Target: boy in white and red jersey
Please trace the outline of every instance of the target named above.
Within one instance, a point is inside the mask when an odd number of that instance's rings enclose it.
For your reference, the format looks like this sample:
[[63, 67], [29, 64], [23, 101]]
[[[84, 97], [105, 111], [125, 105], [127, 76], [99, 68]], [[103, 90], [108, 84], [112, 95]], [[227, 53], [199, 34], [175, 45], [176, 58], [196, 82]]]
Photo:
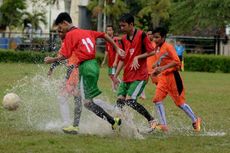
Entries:
[[125, 58], [120, 57], [117, 69], [114, 80], [113, 80], [116, 85], [119, 81], [117, 78], [122, 68], [124, 67], [123, 79], [119, 86], [118, 91], [118, 95], [117, 104], [118, 108], [122, 108], [125, 104], [129, 106], [145, 117], [148, 121], [150, 125], [151, 131], [155, 128], [157, 123], [147, 110], [140, 104], [137, 101], [138, 96], [141, 94], [146, 84], [148, 77], [147, 65], [146, 58], [154, 53], [154, 49], [150, 41], [144, 32], [140, 30], [134, 29], [134, 17], [130, 14], [124, 14], [120, 19], [120, 27], [122, 32], [126, 34], [122, 36], [121, 45], [126, 54]]
[[[105, 51], [105, 53], [103, 61], [101, 65], [102, 67], [105, 64], [107, 56], [108, 58], [108, 74], [111, 79], [112, 80], [115, 74], [118, 62], [118, 54], [117, 54], [115, 49], [112, 44], [111, 44], [108, 42], [106, 42]], [[113, 26], [111, 25], [107, 25], [106, 29], [106, 33], [112, 38], [117, 45], [119, 45], [118, 40], [119, 42], [118, 37], [115, 37], [114, 34]], [[116, 90], [116, 86], [115, 88], [113, 82], [112, 85], [112, 90], [114, 91]]]
[[106, 112], [99, 106], [93, 102], [93, 98], [99, 95], [102, 92], [98, 88], [97, 84], [99, 76], [99, 67], [95, 58], [96, 50], [96, 38], [103, 38], [113, 44], [113, 46], [120, 55], [124, 57], [124, 51], [122, 51], [108, 35], [102, 32], [87, 30], [73, 28], [72, 20], [68, 13], [63, 12], [59, 14], [55, 21], [55, 23], [62, 32], [66, 33], [64, 41], [64, 45], [58, 57], [45, 57], [45, 63], [51, 63], [65, 59], [70, 58], [72, 54], [75, 54], [78, 60], [77, 64], [79, 68], [80, 84], [81, 95], [83, 100], [84, 105], [87, 109], [91, 111], [101, 118], [107, 120], [111, 124], [113, 129], [117, 128], [121, 123], [121, 118], [114, 118]]

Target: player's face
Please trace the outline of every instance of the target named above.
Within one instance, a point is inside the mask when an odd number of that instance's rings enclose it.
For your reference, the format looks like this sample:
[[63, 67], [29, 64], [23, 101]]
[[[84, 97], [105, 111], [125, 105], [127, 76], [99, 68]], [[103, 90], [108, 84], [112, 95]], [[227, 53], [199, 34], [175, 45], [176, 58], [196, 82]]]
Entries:
[[153, 35], [153, 39], [157, 46], [159, 46], [163, 44], [165, 40], [165, 38], [163, 37], [161, 37], [160, 33], [154, 33]]
[[152, 40], [153, 42], [153, 36], [152, 31], [148, 31], [147, 34], [147, 35], [151, 42]]
[[133, 28], [132, 25], [134, 24], [130, 23], [132, 24], [128, 24], [127, 22], [120, 22], [120, 28], [122, 32], [127, 34], [131, 32]]
[[61, 40], [63, 40], [65, 37], [65, 35], [62, 31], [58, 30], [58, 34]]
[[106, 30], [106, 32], [110, 37], [114, 35], [113, 34], [114, 32], [112, 27], [107, 27]]
[[56, 26], [58, 26], [58, 30], [64, 34], [68, 31], [68, 24], [65, 22], [61, 22], [63, 23], [60, 23]]

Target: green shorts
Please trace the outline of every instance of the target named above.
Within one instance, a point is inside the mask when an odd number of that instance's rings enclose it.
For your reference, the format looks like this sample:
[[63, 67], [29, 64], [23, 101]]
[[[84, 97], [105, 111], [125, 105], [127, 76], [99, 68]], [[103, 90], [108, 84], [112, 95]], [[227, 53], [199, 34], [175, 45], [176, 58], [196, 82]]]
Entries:
[[116, 95], [120, 96], [124, 96], [128, 95], [129, 96], [133, 99], [137, 99], [140, 94], [141, 94], [144, 89], [145, 86], [147, 82], [143, 80], [144, 81], [137, 81], [125, 83], [125, 82], [120, 83], [118, 90], [118, 94]]
[[83, 99], [92, 99], [102, 93], [101, 92], [99, 89], [97, 84], [99, 76], [99, 67], [97, 62], [94, 58], [93, 60], [89, 60], [82, 62], [79, 66], [80, 85], [81, 93], [83, 95], [81, 95]]
[[116, 69], [115, 67], [109, 67], [108, 70], [108, 75], [115, 75]]

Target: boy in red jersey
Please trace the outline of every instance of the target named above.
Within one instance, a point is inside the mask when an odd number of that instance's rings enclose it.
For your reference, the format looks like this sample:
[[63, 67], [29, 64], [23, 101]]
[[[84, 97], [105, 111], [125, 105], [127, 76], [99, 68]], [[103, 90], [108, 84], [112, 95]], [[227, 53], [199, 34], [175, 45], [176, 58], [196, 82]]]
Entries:
[[[112, 80], [115, 74], [118, 61], [118, 54], [116, 52], [114, 47], [110, 43], [106, 42], [105, 54], [104, 57], [103, 61], [101, 65], [102, 66], [104, 65], [107, 57], [108, 55], [108, 74], [111, 79]], [[118, 38], [116, 37], [114, 37], [114, 33], [113, 26], [111, 25], [107, 25], [106, 29], [106, 33], [112, 38], [117, 45], [118, 45]], [[116, 88], [112, 82], [112, 90], [115, 91], [116, 89]]]
[[147, 67], [146, 62], [146, 57], [147, 57], [154, 53], [154, 49], [151, 44], [150, 40], [149, 40], [144, 32], [140, 30], [135, 29], [134, 24], [134, 17], [130, 14], [124, 14], [120, 19], [120, 27], [122, 32], [126, 34], [123, 36], [121, 41], [122, 47], [125, 50], [126, 54], [125, 58], [120, 58], [115, 76], [113, 80], [115, 84], [119, 82], [117, 78], [122, 68], [124, 67], [123, 79], [119, 86], [118, 91], [118, 95], [117, 104], [118, 108], [122, 108], [125, 104], [129, 106], [145, 117], [148, 121], [150, 125], [151, 131], [155, 128], [157, 123], [147, 110], [140, 104], [137, 101], [138, 96], [141, 94], [146, 84], [148, 77]]
[[64, 44], [59, 56], [53, 58], [51, 57], [45, 57], [45, 63], [51, 63], [65, 59], [70, 58], [72, 54], [76, 55], [78, 61], [77, 63], [79, 67], [80, 85], [81, 95], [83, 99], [84, 106], [91, 111], [101, 118], [106, 120], [112, 125], [112, 129], [117, 128], [121, 123], [121, 118], [114, 118], [106, 112], [99, 106], [93, 102], [93, 98], [99, 95], [102, 92], [98, 88], [97, 84], [99, 76], [99, 67], [95, 59], [96, 49], [96, 38], [103, 38], [113, 44], [113, 46], [120, 55], [123, 56], [126, 54], [122, 51], [108, 35], [102, 32], [93, 31], [89, 30], [78, 29], [74, 28], [72, 24], [72, 20], [68, 13], [63, 12], [59, 14], [55, 21], [55, 23], [62, 32], [67, 33], [64, 40]]
[[[77, 89], [77, 85], [79, 81], [78, 76], [78, 69], [76, 66], [76, 58], [74, 54], [66, 61], [67, 72], [65, 78], [65, 83], [60, 92], [57, 99], [59, 103], [61, 115], [63, 120], [63, 125], [65, 126], [69, 124], [70, 124], [70, 115], [69, 110], [68, 97], [69, 95], [74, 96], [74, 118], [73, 125], [66, 127], [65, 127], [62, 129], [65, 133], [78, 134], [79, 129], [79, 125], [82, 109], [82, 104], [80, 94], [78, 90]], [[48, 72], [48, 76], [51, 76], [54, 70], [60, 63], [61, 62], [55, 62], [54, 64], [53, 62]], [[62, 41], [64, 40], [65, 36], [66, 35], [62, 32], [58, 30], [58, 34]], [[60, 46], [63, 47], [63, 45]]]
[[153, 31], [154, 39], [158, 49], [156, 52], [157, 63], [155, 69], [154, 67], [153, 74], [154, 76], [158, 76], [158, 81], [154, 98], [153, 99], [154, 104], [155, 102], [155, 107], [159, 116], [160, 120], [160, 124], [156, 127], [164, 131], [168, 130], [163, 102], [168, 93], [176, 105], [180, 108], [191, 118], [193, 127], [195, 131], [200, 132], [201, 118], [195, 116], [195, 115], [189, 105], [186, 103], [185, 98], [185, 93], [183, 85], [183, 82], [180, 75], [178, 71], [180, 68], [180, 61], [175, 50], [173, 46], [165, 41], [166, 36], [167, 32], [164, 28], [160, 27], [158, 27]]

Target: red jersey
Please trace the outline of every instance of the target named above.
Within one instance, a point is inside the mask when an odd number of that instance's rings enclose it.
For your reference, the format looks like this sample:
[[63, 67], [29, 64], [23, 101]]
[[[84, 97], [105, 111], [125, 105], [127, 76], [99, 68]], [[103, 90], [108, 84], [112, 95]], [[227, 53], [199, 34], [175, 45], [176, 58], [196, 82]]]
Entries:
[[148, 75], [146, 58], [140, 59], [139, 58], [138, 62], [140, 66], [139, 69], [136, 70], [132, 69], [131, 71], [131, 66], [133, 62], [134, 57], [144, 53], [147, 52], [152, 52], [154, 49], [150, 41], [143, 31], [135, 29], [134, 35], [132, 40], [129, 40], [128, 36], [126, 35], [123, 36], [121, 41], [123, 50], [126, 52], [126, 55], [124, 59], [121, 58], [119, 59], [124, 61], [124, 66], [123, 81], [126, 82], [131, 82], [141, 80], [146, 80], [148, 79]]
[[162, 72], [162, 74], [167, 74], [174, 71], [179, 69], [180, 65], [180, 61], [175, 49], [172, 45], [166, 42], [164, 42], [162, 46], [156, 51], [156, 66], [162, 66], [166, 65], [171, 62], [173, 61], [176, 62], [177, 66], [172, 68], [167, 69]]
[[106, 33], [100, 32], [95, 31], [78, 29], [74, 29], [68, 32], [67, 31], [64, 41], [64, 45], [60, 53], [65, 57], [67, 58], [71, 57], [72, 54], [75, 54], [78, 60], [77, 64], [79, 65], [82, 62], [88, 60], [95, 59], [96, 49], [96, 39], [99, 38], [104, 38]]
[[[108, 67], [112, 68], [113, 66], [113, 64], [115, 60], [116, 55], [116, 51], [111, 43], [107, 42], [106, 43], [106, 50], [104, 50], [108, 52]], [[117, 37], [113, 37], [114, 42], [118, 45], [118, 38]]]
[[[78, 58], [77, 60], [76, 54], [72, 54], [70, 58], [68, 58], [66, 66], [67, 64], [67, 66], [76, 65], [78, 62]], [[61, 54], [61, 50], [62, 51], [64, 47], [64, 43], [63, 41], [60, 49], [58, 53], [59, 54]]]

